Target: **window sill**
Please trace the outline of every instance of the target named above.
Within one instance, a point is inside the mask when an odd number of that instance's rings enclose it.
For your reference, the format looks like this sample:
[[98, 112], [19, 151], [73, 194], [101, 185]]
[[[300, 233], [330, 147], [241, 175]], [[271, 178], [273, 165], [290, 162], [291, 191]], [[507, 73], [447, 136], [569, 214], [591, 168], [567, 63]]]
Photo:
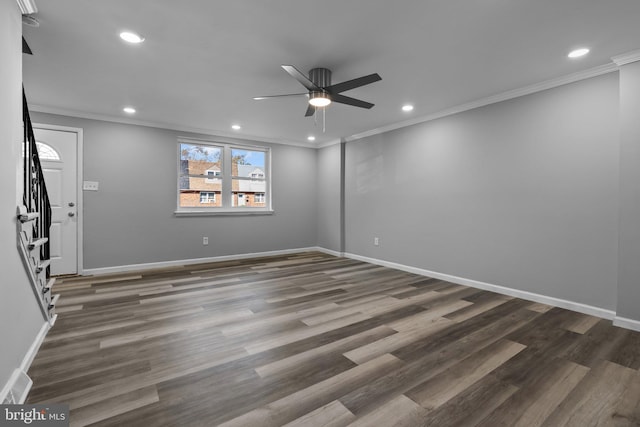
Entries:
[[179, 217], [209, 216], [242, 216], [265, 215], [271, 215], [275, 213], [275, 211], [271, 209], [219, 209], [211, 208], [213, 209], [199, 210], [179, 210], [174, 212], [174, 216]]

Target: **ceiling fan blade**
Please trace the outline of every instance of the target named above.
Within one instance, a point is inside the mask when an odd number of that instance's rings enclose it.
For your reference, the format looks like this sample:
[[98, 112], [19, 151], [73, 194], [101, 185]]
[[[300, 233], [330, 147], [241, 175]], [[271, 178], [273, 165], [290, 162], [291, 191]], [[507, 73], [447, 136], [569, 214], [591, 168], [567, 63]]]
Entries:
[[331, 94], [330, 97], [333, 102], [345, 104], [362, 108], [371, 109], [374, 105], [374, 104], [357, 99], [337, 94]]
[[22, 53], [25, 54], [33, 55], [32, 51], [26, 41], [24, 37], [22, 37]]
[[379, 81], [383, 79], [376, 73], [347, 81], [329, 86], [324, 89], [331, 94], [336, 94], [353, 89]]
[[282, 65], [282, 67], [286, 72], [297, 80], [306, 88], [311, 91], [317, 91], [321, 89], [316, 85], [303, 74], [292, 65]]
[[308, 96], [307, 92], [303, 93], [287, 94], [276, 95], [273, 95], [259, 96], [252, 98], [255, 100], [261, 100], [274, 98], [287, 97], [296, 96], [300, 96], [305, 95], [303, 96]]
[[317, 108], [310, 104], [309, 104], [305, 114], [305, 117], [313, 116], [315, 113], [316, 109]]

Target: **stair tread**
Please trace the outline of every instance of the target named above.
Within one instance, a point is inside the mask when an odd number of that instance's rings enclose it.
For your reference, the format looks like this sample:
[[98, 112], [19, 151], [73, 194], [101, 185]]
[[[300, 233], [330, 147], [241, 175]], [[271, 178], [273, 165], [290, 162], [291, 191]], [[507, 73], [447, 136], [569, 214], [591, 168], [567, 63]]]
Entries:
[[48, 242], [49, 239], [45, 237], [43, 237], [29, 242], [29, 249], [31, 249], [31, 250], [41, 246]]
[[51, 263], [50, 259], [48, 259], [43, 261], [41, 260], [36, 267], [36, 273], [40, 273], [46, 269], [50, 264]]

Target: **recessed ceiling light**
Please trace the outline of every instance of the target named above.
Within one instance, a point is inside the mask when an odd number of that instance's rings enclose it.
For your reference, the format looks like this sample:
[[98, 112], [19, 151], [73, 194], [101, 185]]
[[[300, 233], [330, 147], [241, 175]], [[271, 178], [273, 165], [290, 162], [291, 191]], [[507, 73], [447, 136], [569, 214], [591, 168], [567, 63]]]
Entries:
[[405, 105], [403, 105], [402, 108], [403, 111], [408, 112], [412, 111], [414, 108], [414, 106], [409, 104]]
[[127, 31], [125, 31], [120, 33], [120, 38], [129, 43], [136, 44], [143, 42], [145, 38], [136, 33]]
[[123, 111], [128, 114], [132, 114], [136, 113], [136, 109], [132, 107], [125, 107], [124, 106]]
[[234, 124], [230, 127], [234, 130], [240, 130], [241, 128], [241, 126], [237, 124]]
[[312, 142], [315, 141], [316, 137], [315, 139], [315, 136], [311, 136], [313, 135], [307, 137], [308, 141]]
[[568, 55], [569, 58], [576, 58], [581, 57], [589, 53], [590, 50], [587, 48], [578, 48], [580, 49], [576, 49], [570, 52]]

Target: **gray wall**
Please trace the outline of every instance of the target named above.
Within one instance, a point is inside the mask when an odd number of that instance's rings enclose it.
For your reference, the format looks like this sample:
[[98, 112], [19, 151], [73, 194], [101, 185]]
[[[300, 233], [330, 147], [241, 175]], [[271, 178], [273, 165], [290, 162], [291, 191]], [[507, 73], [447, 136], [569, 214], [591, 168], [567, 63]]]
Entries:
[[618, 294], [618, 316], [629, 319], [640, 320], [640, 61], [620, 67], [621, 148], [620, 167], [620, 237], [619, 277]]
[[22, 96], [21, 91], [22, 75], [21, 36], [22, 32], [21, 15], [16, 2], [12, 0], [0, 0], [0, 80], [0, 142], [1, 146], [0, 165], [0, 250], [2, 257], [0, 288], [0, 390], [4, 387], [14, 370], [19, 367], [24, 357], [45, 322], [35, 298], [25, 269], [18, 255], [16, 227], [16, 209], [22, 198], [22, 170], [21, 166], [22, 122]]
[[317, 245], [323, 248], [338, 252], [341, 252], [341, 208], [340, 204], [341, 180], [341, 149], [340, 145], [333, 145], [318, 150], [317, 187], [318, 208], [317, 223]]
[[[316, 246], [316, 151], [312, 149], [272, 144], [272, 169], [273, 215], [189, 217], [176, 217], [177, 147], [177, 136], [208, 138], [205, 136], [155, 128], [37, 113], [33, 113], [33, 122], [83, 128], [84, 132], [84, 179], [101, 183], [99, 192], [84, 192], [84, 265], [86, 269], [261, 252]], [[202, 246], [202, 236], [209, 236], [209, 246]], [[247, 141], [251, 145], [269, 145], [255, 142]]]
[[[618, 74], [606, 75], [348, 143], [346, 157], [346, 252], [613, 310], [616, 306], [619, 145], [618, 140]], [[373, 246], [374, 235], [380, 238], [380, 247]]]

